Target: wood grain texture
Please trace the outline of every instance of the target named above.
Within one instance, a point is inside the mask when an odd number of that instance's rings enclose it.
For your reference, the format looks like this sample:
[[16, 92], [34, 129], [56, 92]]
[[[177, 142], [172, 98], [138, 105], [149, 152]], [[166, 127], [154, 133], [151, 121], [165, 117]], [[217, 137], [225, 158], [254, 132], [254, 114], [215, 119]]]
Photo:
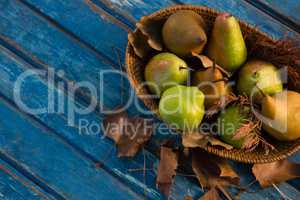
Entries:
[[[106, 79], [101, 87], [108, 91], [101, 91], [111, 98], [101, 99], [99, 91], [100, 87], [100, 70], [109, 70], [113, 69], [112, 66], [118, 68], [117, 64], [111, 64], [93, 51], [83, 47], [66, 34], [53, 26], [46, 20], [42, 18], [25, 6], [17, 1], [10, 1], [6, 5], [4, 11], [0, 13], [1, 18], [0, 29], [0, 39], [6, 46], [10, 46], [19, 54], [20, 54], [36, 66], [35, 67], [44, 69], [53, 68], [56, 73], [60, 70], [64, 72], [63, 79], [67, 80], [68, 83], [87, 81], [97, 88], [97, 97], [91, 97], [88, 92], [83, 92], [84, 99], [95, 98], [101, 103], [105, 105], [110, 105], [106, 102], [109, 101], [112, 108], [120, 104], [121, 99], [120, 96], [121, 92], [120, 81], [120, 76], [112, 75], [113, 76], [106, 75]], [[105, 40], [100, 42], [104, 44], [102, 47], [106, 54], [110, 51], [112, 46], [105, 46]], [[113, 33], [105, 35], [105, 38], [113, 38]], [[117, 62], [117, 55], [115, 54], [114, 60]], [[127, 89], [126, 85], [126, 81], [124, 88]], [[123, 42], [117, 41], [121, 44]]]
[[289, 17], [293, 20], [298, 23], [300, 23], [300, 17], [299, 12], [300, 14], [300, 2], [296, 0], [263, 0], [261, 2], [266, 4], [272, 8], [273, 8], [278, 11], [284, 15]]
[[207, 6], [218, 10], [224, 12], [229, 12], [240, 19], [245, 21], [255, 26], [259, 29], [275, 38], [279, 38], [283, 36], [287, 33], [292, 34], [297, 34], [293, 30], [277, 21], [271, 17], [250, 4], [249, 4], [244, 1], [221, 0], [213, 0], [215, 1], [203, 0], [199, 1], [195, 0], [186, 0], [185, 3], [190, 4]]
[[49, 20], [54, 22], [54, 25], [61, 27], [64, 31], [74, 37], [75, 36], [80, 40], [78, 42], [106, 57], [113, 63], [118, 65], [116, 52], [112, 49], [115, 47], [125, 46], [127, 42], [127, 32], [129, 28], [124, 23], [120, 22], [111, 16], [100, 7], [89, 0], [65, 0], [49, 1], [27, 0], [24, 4], [35, 10], [37, 14]]
[[125, 16], [130, 16], [133, 22], [134, 21], [139, 20], [140, 17], [144, 16], [157, 11], [163, 8], [176, 4], [176, 2], [172, 0], [166, 0], [162, 1], [158, 0], [147, 1], [143, 0], [101, 0], [102, 2], [108, 6], [113, 10], [116, 10], [121, 13], [125, 14]]
[[22, 115], [12, 108], [2, 100], [0, 104], [0, 110], [2, 114], [0, 117], [0, 129], [1, 133], [0, 140], [1, 145], [0, 150], [0, 154], [21, 164], [26, 171], [34, 175], [38, 181], [46, 183], [65, 199], [105, 199], [109, 197], [113, 199], [143, 199], [127, 187], [129, 186], [123, 184], [110, 174], [102, 169], [97, 169], [93, 163], [85, 159], [72, 148], [65, 144], [59, 139], [52, 136], [52, 133], [25, 119]]
[[[175, 2], [180, 3], [207, 6], [223, 12], [229, 12], [241, 19], [246, 21], [255, 26], [256, 26], [263, 31], [271, 35], [276, 38], [282, 37], [286, 32], [290, 32], [292, 34], [297, 34], [293, 30], [277, 21], [265, 13], [248, 3], [244, 1], [220, 0], [187, 0], [183, 1], [172, 1], [168, 2], [168, 5], [174, 5]], [[128, 11], [135, 19], [138, 19], [144, 15], [150, 14], [152, 10], [147, 9], [147, 6], [141, 6], [140, 4], [134, 5], [134, 0], [122, 1], [124, 0], [114, 0], [113, 3], [116, 9], [122, 10], [122, 12]], [[139, 11], [131, 12], [134, 8], [136, 11], [139, 7]], [[151, 3], [149, 3], [149, 7], [151, 7]]]
[[51, 194], [47, 193], [35, 184], [29, 180], [23, 175], [21, 174], [4, 161], [0, 160], [0, 199], [4, 199], [25, 200], [29, 199], [36, 200], [42, 199], [44, 200], [48, 200], [55, 199]]
[[[124, 50], [127, 38], [126, 27], [119, 27], [120, 24], [105, 15], [99, 4], [89, 4], [79, 1], [37, 1], [33, 0], [28, 1], [38, 8], [41, 12], [50, 17], [54, 22], [35, 12], [22, 4], [15, 2], [12, 6], [5, 1], [1, 1], [1, 7], [5, 8], [1, 17], [0, 30], [6, 43], [13, 42], [13, 46], [24, 50], [25, 56], [33, 60], [34, 63], [45, 63], [44, 67], [55, 67], [55, 69], [62, 69], [66, 71], [66, 80], [77, 82], [90, 79], [93, 83], [97, 83], [97, 79], [94, 72], [100, 69], [109, 69], [113, 66], [117, 67], [117, 57], [111, 46], [115, 46], [120, 49]], [[105, 152], [111, 147], [112, 143], [108, 141], [104, 144], [98, 141], [98, 136], [78, 136], [78, 129], [74, 128], [74, 130], [66, 125], [66, 119], [62, 116], [41, 115], [36, 118], [41, 121], [65, 138], [66, 141], [77, 148], [84, 155], [92, 160], [104, 159], [106, 155]], [[127, 168], [141, 168], [143, 155], [139, 155], [134, 161], [125, 160], [119, 161], [114, 156], [109, 156], [106, 166], [112, 169], [117, 176], [122, 177], [136, 187], [141, 184], [137, 190], [140, 191], [146, 189], [151, 198], [155, 199], [161, 197], [155, 190], [155, 184], [154, 180], [155, 174], [147, 176], [147, 184], [150, 188], [143, 184], [143, 178], [140, 173], [128, 173]], [[235, 3], [221, 3], [221, 1], [203, 1], [221, 10], [235, 12], [253, 23], [258, 25], [263, 24], [263, 28], [273, 34], [277, 37], [281, 36], [286, 29], [274, 20], [269, 20], [270, 18], [266, 15], [262, 14], [263, 18], [256, 21], [257, 15], [256, 9]], [[112, 9], [121, 8], [120, 13], [124, 13], [124, 20], [128, 20], [137, 19], [141, 16], [173, 3], [169, 1], [151, 1], [151, 3], [143, 1], [122, 1], [114, 0], [111, 5], [116, 6]], [[35, 100], [45, 97], [45, 87], [39, 83], [34, 84], [35, 81], [31, 80], [25, 88], [27, 94], [23, 96], [32, 106], [47, 105], [46, 101]], [[119, 89], [114, 87], [120, 81], [115, 78], [109, 78], [107, 82], [110, 91], [105, 93], [104, 105], [113, 107], [121, 101], [118, 95]], [[172, 198], [176, 199], [183, 195], [188, 187], [196, 187], [190, 183], [182, 181], [182, 177], [178, 177], [178, 181], [174, 189]], [[102, 120], [97, 116], [86, 116], [87, 119], [98, 123]], [[149, 154], [146, 155], [150, 157], [149, 166], [158, 161]], [[191, 194], [198, 195], [197, 190], [191, 189]], [[4, 69], [7, 78], [10, 73], [9, 69]], [[10, 96], [11, 89], [7, 88], [6, 96]], [[2, 87], [8, 87], [9, 83], [3, 83]], [[102, 63], [107, 63], [104, 68], [102, 68]], [[81, 116], [76, 116], [78, 120]], [[114, 154], [115, 149], [111, 150]], [[235, 11], [236, 5], [238, 9]], [[9, 80], [5, 79], [4, 82]]]
[[[156, 171], [149, 170], [147, 173], [146, 181], [144, 184], [144, 177], [142, 172], [144, 160], [142, 151], [134, 159], [119, 159], [116, 155], [116, 149], [110, 140], [101, 138], [103, 135], [102, 131], [96, 134], [80, 131], [79, 124], [79, 119], [88, 121], [93, 124], [101, 124], [101, 117], [93, 113], [82, 115], [75, 113], [75, 125], [69, 127], [66, 114], [60, 113], [43, 113], [35, 116], [34, 120], [38, 120], [42, 124], [51, 129], [52, 137], [61, 139], [69, 149], [71, 146], [87, 160], [97, 166], [100, 162], [101, 167], [124, 182], [130, 187], [141, 194], [145, 191], [147, 196], [151, 199], [161, 199], [162, 197], [156, 188], [155, 180], [156, 178]], [[4, 89], [0, 92], [8, 99], [13, 102], [13, 87], [17, 77], [27, 69], [26, 66], [27, 64], [9, 52], [2, 48], [0, 56], [0, 74], [2, 78], [0, 81], [0, 87]], [[46, 108], [49, 102], [47, 97], [48, 93], [54, 93], [55, 98], [65, 94], [54, 88], [47, 86], [39, 76], [33, 75], [25, 80], [22, 84], [21, 96], [24, 102], [29, 106], [35, 108]], [[182, 177], [178, 177], [179, 182], [174, 185], [174, 190], [183, 196], [188, 189], [194, 195], [199, 195], [200, 191], [198, 187]], [[157, 158], [145, 150], [147, 169], [157, 165]], [[75, 107], [83, 108], [70, 97], [65, 97], [65, 109]], [[6, 143], [16, 143], [13, 138]], [[130, 169], [139, 169], [136, 171], [130, 172]], [[36, 137], [36, 143], [41, 145]], [[68, 179], [63, 181], [69, 182]], [[20, 144], [20, 147], [24, 146]]]
[[[254, 183], [251, 188], [248, 189], [249, 193], [245, 192], [241, 194], [241, 199], [249, 200], [252, 199], [259, 199], [257, 200], [264, 199], [282, 199], [282, 198], [278, 192], [274, 187], [263, 189], [259, 186], [258, 182]], [[238, 174], [241, 178], [241, 185], [247, 186], [247, 185], [255, 180], [255, 178], [252, 174], [251, 165], [244, 164], [235, 162], [231, 162], [231, 163], [233, 167], [238, 173]], [[300, 194], [299, 190], [293, 185], [292, 185], [288, 183], [282, 183], [278, 185], [278, 188], [286, 194], [292, 199], [297, 199], [297, 198]]]
[[295, 0], [253, 0], [251, 3], [269, 14], [275, 18], [283, 23], [285, 23], [296, 30], [296, 31], [300, 32], [300, 15], [299, 17], [300, 9], [300, 2]]

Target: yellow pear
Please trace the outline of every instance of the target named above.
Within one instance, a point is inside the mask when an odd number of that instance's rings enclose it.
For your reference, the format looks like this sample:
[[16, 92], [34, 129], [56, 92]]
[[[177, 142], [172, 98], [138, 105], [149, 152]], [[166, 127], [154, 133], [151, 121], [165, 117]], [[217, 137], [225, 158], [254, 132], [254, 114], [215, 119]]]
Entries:
[[198, 87], [205, 95], [205, 106], [206, 108], [210, 108], [212, 106], [217, 102], [223, 97], [223, 98], [228, 94], [230, 93], [230, 88], [228, 87], [223, 75], [221, 71], [217, 68], [213, 67], [209, 67], [204, 70], [200, 70], [195, 72], [193, 75], [192, 81], [193, 85], [198, 86]]
[[209, 40], [207, 49], [208, 57], [213, 60], [219, 65], [228, 71], [233, 71], [237, 69], [246, 61], [247, 57], [247, 50], [245, 42], [238, 21], [231, 15], [227, 13], [220, 13], [216, 18], [212, 32]]
[[292, 91], [283, 91], [276, 94], [272, 97], [267, 95], [263, 98], [262, 103], [262, 115], [264, 116], [262, 119], [263, 125], [263, 129], [269, 133], [273, 137], [281, 141], [291, 141], [300, 138], [300, 93]]

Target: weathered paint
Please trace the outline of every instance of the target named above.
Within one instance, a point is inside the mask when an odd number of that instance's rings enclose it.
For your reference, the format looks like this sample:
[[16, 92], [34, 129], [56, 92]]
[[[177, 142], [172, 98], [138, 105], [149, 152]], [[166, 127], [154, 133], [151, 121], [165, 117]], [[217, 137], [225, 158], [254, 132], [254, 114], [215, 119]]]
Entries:
[[299, 15], [300, 11], [300, 7], [299, 3], [295, 0], [264, 0], [266, 1], [260, 0], [245, 0], [249, 3], [255, 6], [274, 18], [283, 24], [284, 24], [288, 26], [295, 31], [299, 33], [300, 33], [300, 17]]
[[123, 184], [113, 176], [102, 169], [96, 170], [94, 164], [77, 153], [76, 150], [63, 142], [58, 137], [53, 137], [52, 133], [25, 119], [23, 115], [12, 108], [2, 99], [0, 105], [1, 116], [0, 117], [0, 128], [1, 132], [0, 141], [0, 152], [1, 158], [11, 159], [21, 164], [23, 169], [34, 176], [39, 182], [43, 182], [56, 191], [65, 199], [105, 199], [109, 197], [113, 199], [142, 199], [140, 196], [130, 190], [127, 185]]
[[[23, 52], [22, 58], [31, 61], [34, 68], [37, 62], [46, 67], [53, 67], [57, 69], [67, 70], [66, 80], [78, 82], [84, 80], [97, 81], [93, 73], [98, 69], [96, 65], [90, 63], [108, 63], [106, 68], [118, 67], [116, 54], [110, 47], [111, 45], [124, 50], [126, 43], [126, 32], [124, 26], [118, 27], [120, 23], [108, 16], [115, 13], [116, 19], [128, 25], [140, 17], [168, 5], [172, 5], [176, 1], [153, 1], [149, 2], [133, 0], [120, 1], [114, 0], [108, 4], [94, 3], [98, 1], [77, 2], [71, 1], [41, 1], [29, 0], [35, 7], [29, 6], [18, 1], [11, 5], [9, 1], [2, 0], [0, 5], [4, 12], [0, 21], [1, 38], [7, 48], [8, 40], [14, 43], [13, 47], [18, 50], [13, 53]], [[67, 147], [72, 146], [87, 160], [96, 160], [98, 154], [101, 159], [108, 157], [104, 153], [113, 144], [109, 141], [99, 143], [97, 136], [77, 137], [78, 129], [67, 127], [65, 116], [40, 115], [35, 118], [51, 129], [51, 133], [57, 134], [65, 142]], [[228, 1], [190, 1], [191, 3], [202, 4], [232, 13], [240, 18], [258, 26], [264, 31], [276, 37], [280, 37], [288, 29], [278, 22], [247, 3], [226, 0]], [[143, 156], [139, 155], [135, 161], [118, 159], [111, 155], [105, 165], [107, 169], [115, 169], [114, 173], [125, 179], [135, 187], [139, 187], [138, 184], [144, 182], [141, 175], [133, 175], [127, 172], [128, 167], [133, 168], [140, 168]], [[13, 78], [19, 72], [20, 68], [24, 70], [32, 66], [23, 67], [23, 63], [10, 54], [5, 55], [14, 58], [12, 62], [3, 62], [9, 66], [2, 69], [1, 78], [1, 87], [6, 98], [11, 98]], [[45, 99], [46, 88], [42, 80], [34, 81], [27, 81], [23, 95], [30, 105], [36, 106], [47, 105], [47, 100], [38, 100]], [[188, 188], [197, 186], [179, 176], [173, 189], [172, 198], [177, 199], [189, 192]], [[120, 86], [114, 87], [118, 80], [110, 79], [108, 83], [115, 83], [110, 86], [110, 91], [105, 93], [106, 105], [111, 107], [114, 103], [118, 104], [116, 92]], [[157, 198], [157, 190], [155, 190], [155, 175], [152, 171], [147, 176], [148, 193], [151, 198]], [[268, 196], [265, 192], [254, 194], [255, 198], [261, 199]], [[89, 120], [101, 121], [100, 116], [84, 116]], [[150, 164], [157, 162], [153, 155], [147, 153]], [[272, 198], [279, 198], [279, 194], [269, 189]], [[286, 192], [298, 193], [292, 187], [288, 185]], [[14, 71], [10, 68], [15, 61], [18, 67]], [[195, 187], [191, 193], [195, 195], [200, 194]], [[147, 186], [143, 185], [135, 191], [143, 190]], [[253, 199], [245, 194], [244, 199]], [[111, 9], [104, 6], [102, 5], [111, 5]], [[256, 17], [258, 12], [261, 17]], [[117, 15], [118, 11], [122, 15]], [[78, 118], [83, 116], [75, 116]]]
[[[74, 117], [75, 119], [75, 126], [68, 126], [66, 115], [59, 113], [45, 113], [43, 114], [35, 115], [35, 120], [37, 120], [44, 125], [48, 127], [54, 132], [53, 137], [59, 137], [66, 143], [73, 146], [83, 156], [95, 164], [96, 165], [99, 161], [102, 166], [115, 176], [119, 175], [109, 169], [117, 169], [127, 176], [118, 176], [136, 190], [142, 192], [146, 186], [143, 184], [144, 178], [142, 173], [128, 173], [128, 169], [139, 169], [143, 168], [143, 154], [141, 153], [137, 155], [134, 159], [120, 159], [116, 157], [116, 150], [111, 141], [107, 139], [101, 139], [102, 132], [96, 135], [91, 135], [84, 132], [80, 134], [78, 122], [79, 119], [83, 120], [84, 119], [92, 123], [97, 124], [101, 124], [101, 117], [94, 113], [91, 113], [87, 115], [81, 115], [77, 113]], [[6, 79], [0, 79], [0, 86], [4, 89], [0, 92], [11, 101], [13, 101], [13, 87], [17, 77], [27, 69], [26, 64], [17, 57], [15, 57], [8, 51], [4, 49], [1, 49], [0, 54], [0, 76]], [[23, 81], [21, 94], [22, 98], [27, 105], [36, 108], [43, 108], [48, 105], [49, 101], [47, 96], [48, 92], [53, 93], [57, 96], [65, 95], [54, 88], [48, 88], [47, 86], [39, 76], [32, 76]], [[156, 193], [147, 193], [148, 197], [154, 199], [160, 199], [161, 195], [157, 196], [157, 192], [155, 181], [156, 173], [149, 171], [147, 174], [147, 187], [151, 188], [156, 191]], [[75, 105], [80, 108], [83, 106], [75, 102], [71, 97], [65, 98], [65, 111], [68, 107], [72, 107]], [[147, 166], [150, 166], [158, 160], [153, 155], [146, 151], [145, 151], [147, 158]], [[183, 185], [187, 188], [186, 180], [177, 183], [173, 186], [178, 190], [177, 185]], [[195, 186], [192, 191], [198, 194], [199, 188]], [[128, 176], [135, 180], [135, 182], [128, 180]]]
[[300, 10], [300, 5], [298, 1], [296, 0], [268, 0], [262, 1], [260, 0], [261, 2], [266, 4], [270, 7], [276, 10], [282, 14], [282, 15], [287, 16], [299, 24], [300, 22], [300, 14], [299, 16]]
[[0, 199], [5, 199], [24, 200], [28, 199], [37, 200], [48, 200], [55, 199], [51, 194], [47, 193], [40, 188], [29, 180], [22, 174], [21, 174], [13, 168], [7, 163], [1, 160], [0, 161]]

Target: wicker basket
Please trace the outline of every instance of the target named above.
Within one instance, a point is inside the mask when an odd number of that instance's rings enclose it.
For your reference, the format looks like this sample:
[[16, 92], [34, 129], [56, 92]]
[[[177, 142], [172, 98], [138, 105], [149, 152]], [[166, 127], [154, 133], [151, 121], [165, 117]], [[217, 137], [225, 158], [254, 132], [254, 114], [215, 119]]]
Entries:
[[[258, 148], [251, 152], [247, 152], [238, 149], [228, 150], [224, 148], [215, 146], [207, 146], [205, 150], [216, 155], [226, 158], [246, 163], [263, 163], [272, 162], [284, 159], [294, 153], [300, 149], [300, 140], [295, 141], [291, 142], [283, 142], [272, 140], [271, 144], [277, 149], [270, 151], [268, 155], [266, 155], [264, 149]], [[159, 118], [158, 107], [158, 100], [148, 99], [143, 98], [143, 95], [149, 94], [148, 89], [142, 85], [144, 78], [143, 74], [146, 63], [141, 60], [134, 52], [133, 47], [128, 43], [126, 54], [126, 60], [128, 77], [132, 85], [135, 90], [137, 95], [151, 111], [155, 113]], [[160, 19], [166, 18], [172, 14], [179, 10], [192, 10], [199, 14], [203, 17], [210, 30], [214, 22], [215, 18], [219, 12], [209, 8], [200, 6], [184, 5], [177, 6], [170, 7], [147, 16], [151, 18]], [[244, 22], [240, 21], [240, 25], [243, 33], [246, 39], [247, 46], [252, 44], [247, 43], [247, 37], [253, 37], [260, 38], [266, 41], [275, 42], [275, 41], [264, 33], [260, 32], [260, 31]]]

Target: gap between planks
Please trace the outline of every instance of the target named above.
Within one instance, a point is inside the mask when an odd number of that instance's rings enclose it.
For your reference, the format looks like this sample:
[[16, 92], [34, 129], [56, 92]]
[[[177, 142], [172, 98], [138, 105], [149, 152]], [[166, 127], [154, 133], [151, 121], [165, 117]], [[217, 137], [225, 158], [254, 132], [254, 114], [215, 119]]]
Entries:
[[286, 16], [278, 11], [265, 4], [259, 0], [244, 0], [244, 1], [252, 6], [253, 6], [265, 13], [269, 16], [273, 18], [282, 24], [290, 28], [294, 31], [300, 34], [300, 24], [292, 20], [287, 16]]
[[19, 172], [25, 177], [32, 182], [38, 186], [44, 191], [47, 193], [48, 193], [54, 197], [59, 200], [67, 200], [67, 198], [57, 192], [46, 183], [42, 180], [34, 175], [28, 171], [16, 161], [8, 155], [0, 150], [0, 159], [7, 163], [12, 167]]

